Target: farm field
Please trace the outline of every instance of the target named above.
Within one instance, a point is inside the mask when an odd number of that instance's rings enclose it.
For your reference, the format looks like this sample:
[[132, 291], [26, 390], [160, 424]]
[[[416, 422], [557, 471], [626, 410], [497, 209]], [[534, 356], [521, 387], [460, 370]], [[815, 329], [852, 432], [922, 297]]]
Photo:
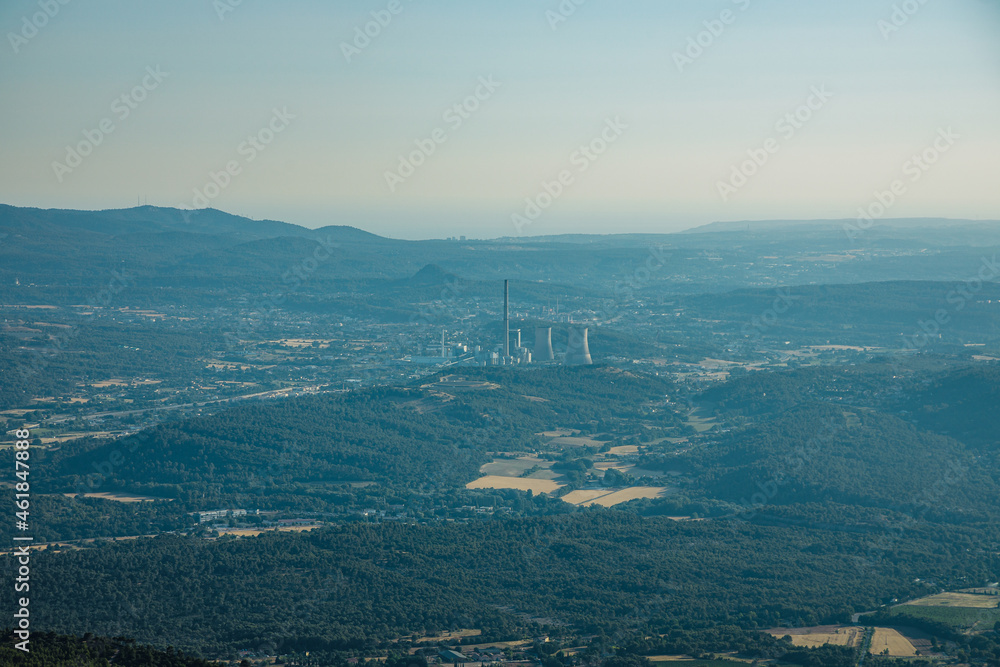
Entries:
[[572, 504], [583, 506], [598, 505], [609, 507], [640, 498], [657, 498], [665, 493], [667, 487], [630, 487], [625, 489], [615, 490], [606, 489], [584, 490], [573, 491], [562, 498]]
[[981, 608], [933, 605], [923, 605], [905, 604], [896, 606], [892, 610], [893, 615], [927, 619], [947, 624], [953, 627], [964, 629], [981, 629], [993, 627], [995, 623], [1000, 622], [1000, 608]]
[[566, 502], [575, 505], [579, 505], [584, 503], [609, 494], [611, 490], [605, 489], [586, 489], [582, 490], [574, 490], [561, 498]]
[[240, 537], [255, 537], [267, 532], [299, 532], [310, 531], [324, 526], [317, 524], [316, 525], [300, 526], [283, 526], [270, 528], [254, 529], [223, 529], [219, 531], [220, 535], [232, 535]]
[[534, 493], [550, 493], [556, 491], [564, 485], [551, 480], [528, 478], [517, 478], [492, 475], [487, 475], [467, 484], [466, 489], [482, 489], [486, 488], [499, 489], [512, 489], [524, 491], [530, 490]]
[[716, 421], [711, 415], [707, 416], [702, 416], [698, 414], [700, 409], [695, 409], [690, 412], [686, 419], [686, 424], [694, 429], [698, 433], [703, 433], [710, 430], [716, 425]]
[[792, 639], [792, 643], [796, 646], [814, 648], [826, 644], [852, 647], [860, 645], [864, 635], [864, 629], [859, 626], [817, 626], [804, 628], [773, 628], [767, 632], [778, 639], [788, 634]]
[[881, 655], [888, 649], [887, 655], [894, 657], [911, 657], [916, 655], [916, 649], [907, 638], [900, 634], [897, 630], [889, 628], [881, 628], [875, 627], [873, 636], [869, 652], [874, 655]]
[[[92, 498], [100, 498], [117, 502], [128, 503], [155, 502], [156, 501], [170, 501], [171, 499], [125, 494], [120, 494], [108, 492], [97, 492], [91, 493], [81, 494], [85, 497]], [[68, 493], [64, 496], [73, 497], [78, 494]]]
[[480, 469], [481, 474], [490, 476], [518, 477], [523, 473], [535, 466], [546, 469], [551, 468], [554, 462], [528, 456], [524, 456], [516, 459], [495, 459], [491, 462], [483, 465]]
[[[442, 642], [482, 635], [482, 629], [459, 629], [452, 631], [445, 631], [438, 634], [421, 636], [414, 641], [418, 642]], [[483, 644], [484, 648], [495, 644]], [[462, 645], [465, 648], [470, 645]]]
[[554, 438], [546, 444], [554, 446], [573, 446], [600, 447], [604, 445], [604, 442], [581, 436], [562, 436]]
[[664, 667], [737, 667], [748, 663], [735, 660], [709, 660], [701, 659], [697, 660], [693, 659], [689, 656], [651, 656], [649, 660]]
[[904, 605], [917, 606], [934, 606], [991, 609], [997, 608], [1000, 601], [1000, 596], [994, 595], [981, 595], [966, 593], [947, 592], [903, 603]]

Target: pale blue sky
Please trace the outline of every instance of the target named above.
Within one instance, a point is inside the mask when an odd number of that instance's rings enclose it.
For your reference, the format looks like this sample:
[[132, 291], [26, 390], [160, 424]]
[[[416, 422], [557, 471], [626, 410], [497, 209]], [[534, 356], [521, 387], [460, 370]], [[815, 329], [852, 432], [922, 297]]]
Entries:
[[[897, 178], [907, 186], [887, 215], [1000, 218], [1000, 3], [995, 0], [929, 0], [886, 40], [879, 28], [900, 0], [657, 0], [587, 0], [553, 30], [545, 12], [559, 10], [559, 0], [400, 0], [402, 11], [349, 63], [340, 47], [390, 2], [244, 1], [220, 20], [212, 0], [70, 0], [31, 38], [10, 40], [40, 9], [37, 0], [5, 0], [0, 6], [0, 83], [5, 97], [0, 109], [0, 201], [16, 205], [69, 208], [119, 208], [135, 204], [137, 194], [160, 206], [201, 205], [195, 194], [232, 160], [240, 172], [209, 201], [216, 209], [309, 225], [348, 224], [403, 238], [627, 231], [671, 231], [717, 220], [851, 217]], [[724, 202], [717, 184], [770, 137], [778, 140], [779, 150]], [[448, 138], [392, 192], [384, 175], [438, 127]], [[933, 144], [939, 130], [950, 128], [961, 137], [916, 182], [904, 175], [904, 162]], [[518, 229], [511, 220], [564, 169], [573, 181], [538, 218]], [[616, 117], [628, 128], [582, 173], [571, 155]], [[791, 138], [783, 138], [774, 123], [806, 101], [815, 85], [834, 93]], [[673, 57], [726, 9], [735, 18], [682, 73]], [[502, 84], [456, 129], [442, 116], [449, 107], [474, 93], [482, 76]], [[115, 128], [70, 172], [52, 167], [106, 118]], [[122, 119], [114, 100], [142, 82], [148, 66], [170, 74]], [[276, 107], [295, 116], [251, 162], [244, 140], [268, 126]]]

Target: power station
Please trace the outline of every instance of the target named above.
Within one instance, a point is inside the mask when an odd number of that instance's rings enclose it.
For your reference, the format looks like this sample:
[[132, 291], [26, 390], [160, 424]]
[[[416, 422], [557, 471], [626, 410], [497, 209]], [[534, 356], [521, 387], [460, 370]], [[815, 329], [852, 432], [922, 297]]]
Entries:
[[545, 328], [536, 328], [536, 338], [534, 350], [534, 358], [536, 362], [554, 361], [555, 357], [552, 345], [552, 327]]
[[569, 337], [565, 361], [565, 365], [589, 365], [593, 364], [592, 358], [589, 350], [588, 335], [588, 328], [571, 328], [569, 331]]
[[[465, 365], [496, 366], [519, 365], [535, 363], [558, 363], [559, 357], [568, 366], [592, 365], [593, 361], [589, 348], [588, 327], [569, 327], [565, 355], [561, 351], [558, 358], [554, 349], [552, 327], [536, 327], [534, 347], [529, 349], [530, 343], [522, 338], [522, 328], [511, 329], [509, 279], [503, 282], [503, 305], [502, 340], [492, 348], [488, 345], [469, 345], [462, 343], [448, 343], [445, 329], [441, 330], [440, 356], [425, 356], [409, 355], [403, 359], [412, 363], [435, 365]], [[424, 350], [437, 352], [437, 346], [433, 344], [426, 347], [421, 346], [420, 353], [424, 355]]]
[[[502, 354], [485, 355], [476, 359], [485, 365], [501, 365], [554, 362], [556, 358], [552, 342], [552, 327], [536, 327], [534, 349], [530, 350], [522, 344], [521, 328], [512, 331], [510, 327], [510, 307], [509, 280], [504, 280], [503, 289], [503, 331]], [[592, 365], [593, 361], [590, 353], [587, 328], [569, 328], [569, 339], [564, 360], [565, 365]]]
[[504, 315], [504, 328], [503, 351], [503, 355], [506, 359], [510, 357], [509, 335], [509, 285], [508, 280], [504, 279], [504, 291], [503, 295], [504, 299], [503, 303]]

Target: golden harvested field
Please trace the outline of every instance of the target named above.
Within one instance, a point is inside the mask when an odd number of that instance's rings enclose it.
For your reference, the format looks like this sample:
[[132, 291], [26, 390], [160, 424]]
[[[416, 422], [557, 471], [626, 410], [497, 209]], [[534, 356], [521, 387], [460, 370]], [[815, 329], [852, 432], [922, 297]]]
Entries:
[[1000, 596], [982, 595], [947, 592], [911, 601], [903, 604], [918, 606], [938, 606], [953, 607], [976, 608], [997, 608], [1000, 601]]
[[456, 630], [443, 632], [437, 635], [429, 635], [418, 638], [416, 642], [431, 641], [442, 641], [458, 639], [467, 637], [478, 636], [482, 634], [482, 630], [478, 629], [460, 629]]
[[578, 505], [596, 499], [602, 496], [608, 495], [610, 491], [606, 489], [591, 489], [587, 490], [575, 490], [561, 497], [566, 502], [574, 505]]
[[467, 484], [466, 489], [481, 489], [485, 488], [500, 489], [512, 489], [525, 491], [530, 490], [535, 493], [550, 493], [556, 491], [564, 485], [551, 480], [527, 478], [517, 478], [488, 475]]
[[[108, 492], [85, 493], [83, 497], [100, 498], [113, 501], [127, 503], [153, 502], [158, 501], [168, 501], [169, 499], [123, 494], [117, 494]], [[71, 497], [78, 495], [73, 493], [68, 493], [64, 496]]]
[[638, 453], [638, 446], [634, 445], [623, 445], [610, 448], [608, 453], [615, 455], [634, 454]]
[[869, 653], [876, 655], [882, 654], [888, 648], [888, 655], [896, 657], [910, 657], [916, 655], [916, 650], [909, 640], [894, 629], [888, 628], [881, 628], [875, 627], [874, 633]]
[[129, 382], [119, 379], [112, 379], [108, 380], [90, 384], [92, 387], [99, 388], [104, 388], [112, 386], [128, 386]]
[[548, 444], [553, 445], [579, 446], [600, 447], [605, 443], [587, 437], [573, 436], [562, 436], [553, 438]]
[[224, 529], [219, 531], [220, 534], [224, 534], [233, 535], [241, 537], [252, 537], [260, 535], [266, 532], [298, 532], [309, 531], [323, 526], [320, 525], [312, 525], [308, 526], [286, 526], [258, 529]]
[[775, 628], [768, 630], [769, 634], [779, 638], [789, 634], [795, 646], [814, 648], [827, 644], [852, 647], [860, 644], [864, 634], [864, 629], [858, 626], [848, 626], [844, 627], [832, 626], [820, 626], [809, 628]]
[[[604, 490], [601, 495], [585, 499], [574, 503], [583, 506], [598, 505], [609, 507], [639, 498], [658, 498], [666, 491], [666, 487], [630, 487], [622, 490]], [[573, 502], [567, 499], [575, 493], [591, 494], [591, 491], [575, 491], [562, 498], [568, 502]], [[592, 490], [599, 492], [603, 490]]]

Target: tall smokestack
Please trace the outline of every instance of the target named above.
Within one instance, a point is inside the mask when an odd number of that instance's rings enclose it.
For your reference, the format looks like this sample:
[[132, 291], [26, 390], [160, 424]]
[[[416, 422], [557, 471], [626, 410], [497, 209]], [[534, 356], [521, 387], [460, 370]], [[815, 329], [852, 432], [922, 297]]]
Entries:
[[535, 362], [551, 361], [555, 359], [552, 344], [552, 328], [536, 328], [536, 340], [533, 355]]
[[572, 327], [569, 331], [569, 337], [567, 351], [565, 361], [566, 365], [591, 365], [593, 362], [589, 349], [588, 338], [588, 328], [577, 329]]
[[504, 331], [503, 352], [505, 357], [510, 357], [509, 342], [509, 320], [508, 299], [509, 291], [508, 280], [504, 280]]

